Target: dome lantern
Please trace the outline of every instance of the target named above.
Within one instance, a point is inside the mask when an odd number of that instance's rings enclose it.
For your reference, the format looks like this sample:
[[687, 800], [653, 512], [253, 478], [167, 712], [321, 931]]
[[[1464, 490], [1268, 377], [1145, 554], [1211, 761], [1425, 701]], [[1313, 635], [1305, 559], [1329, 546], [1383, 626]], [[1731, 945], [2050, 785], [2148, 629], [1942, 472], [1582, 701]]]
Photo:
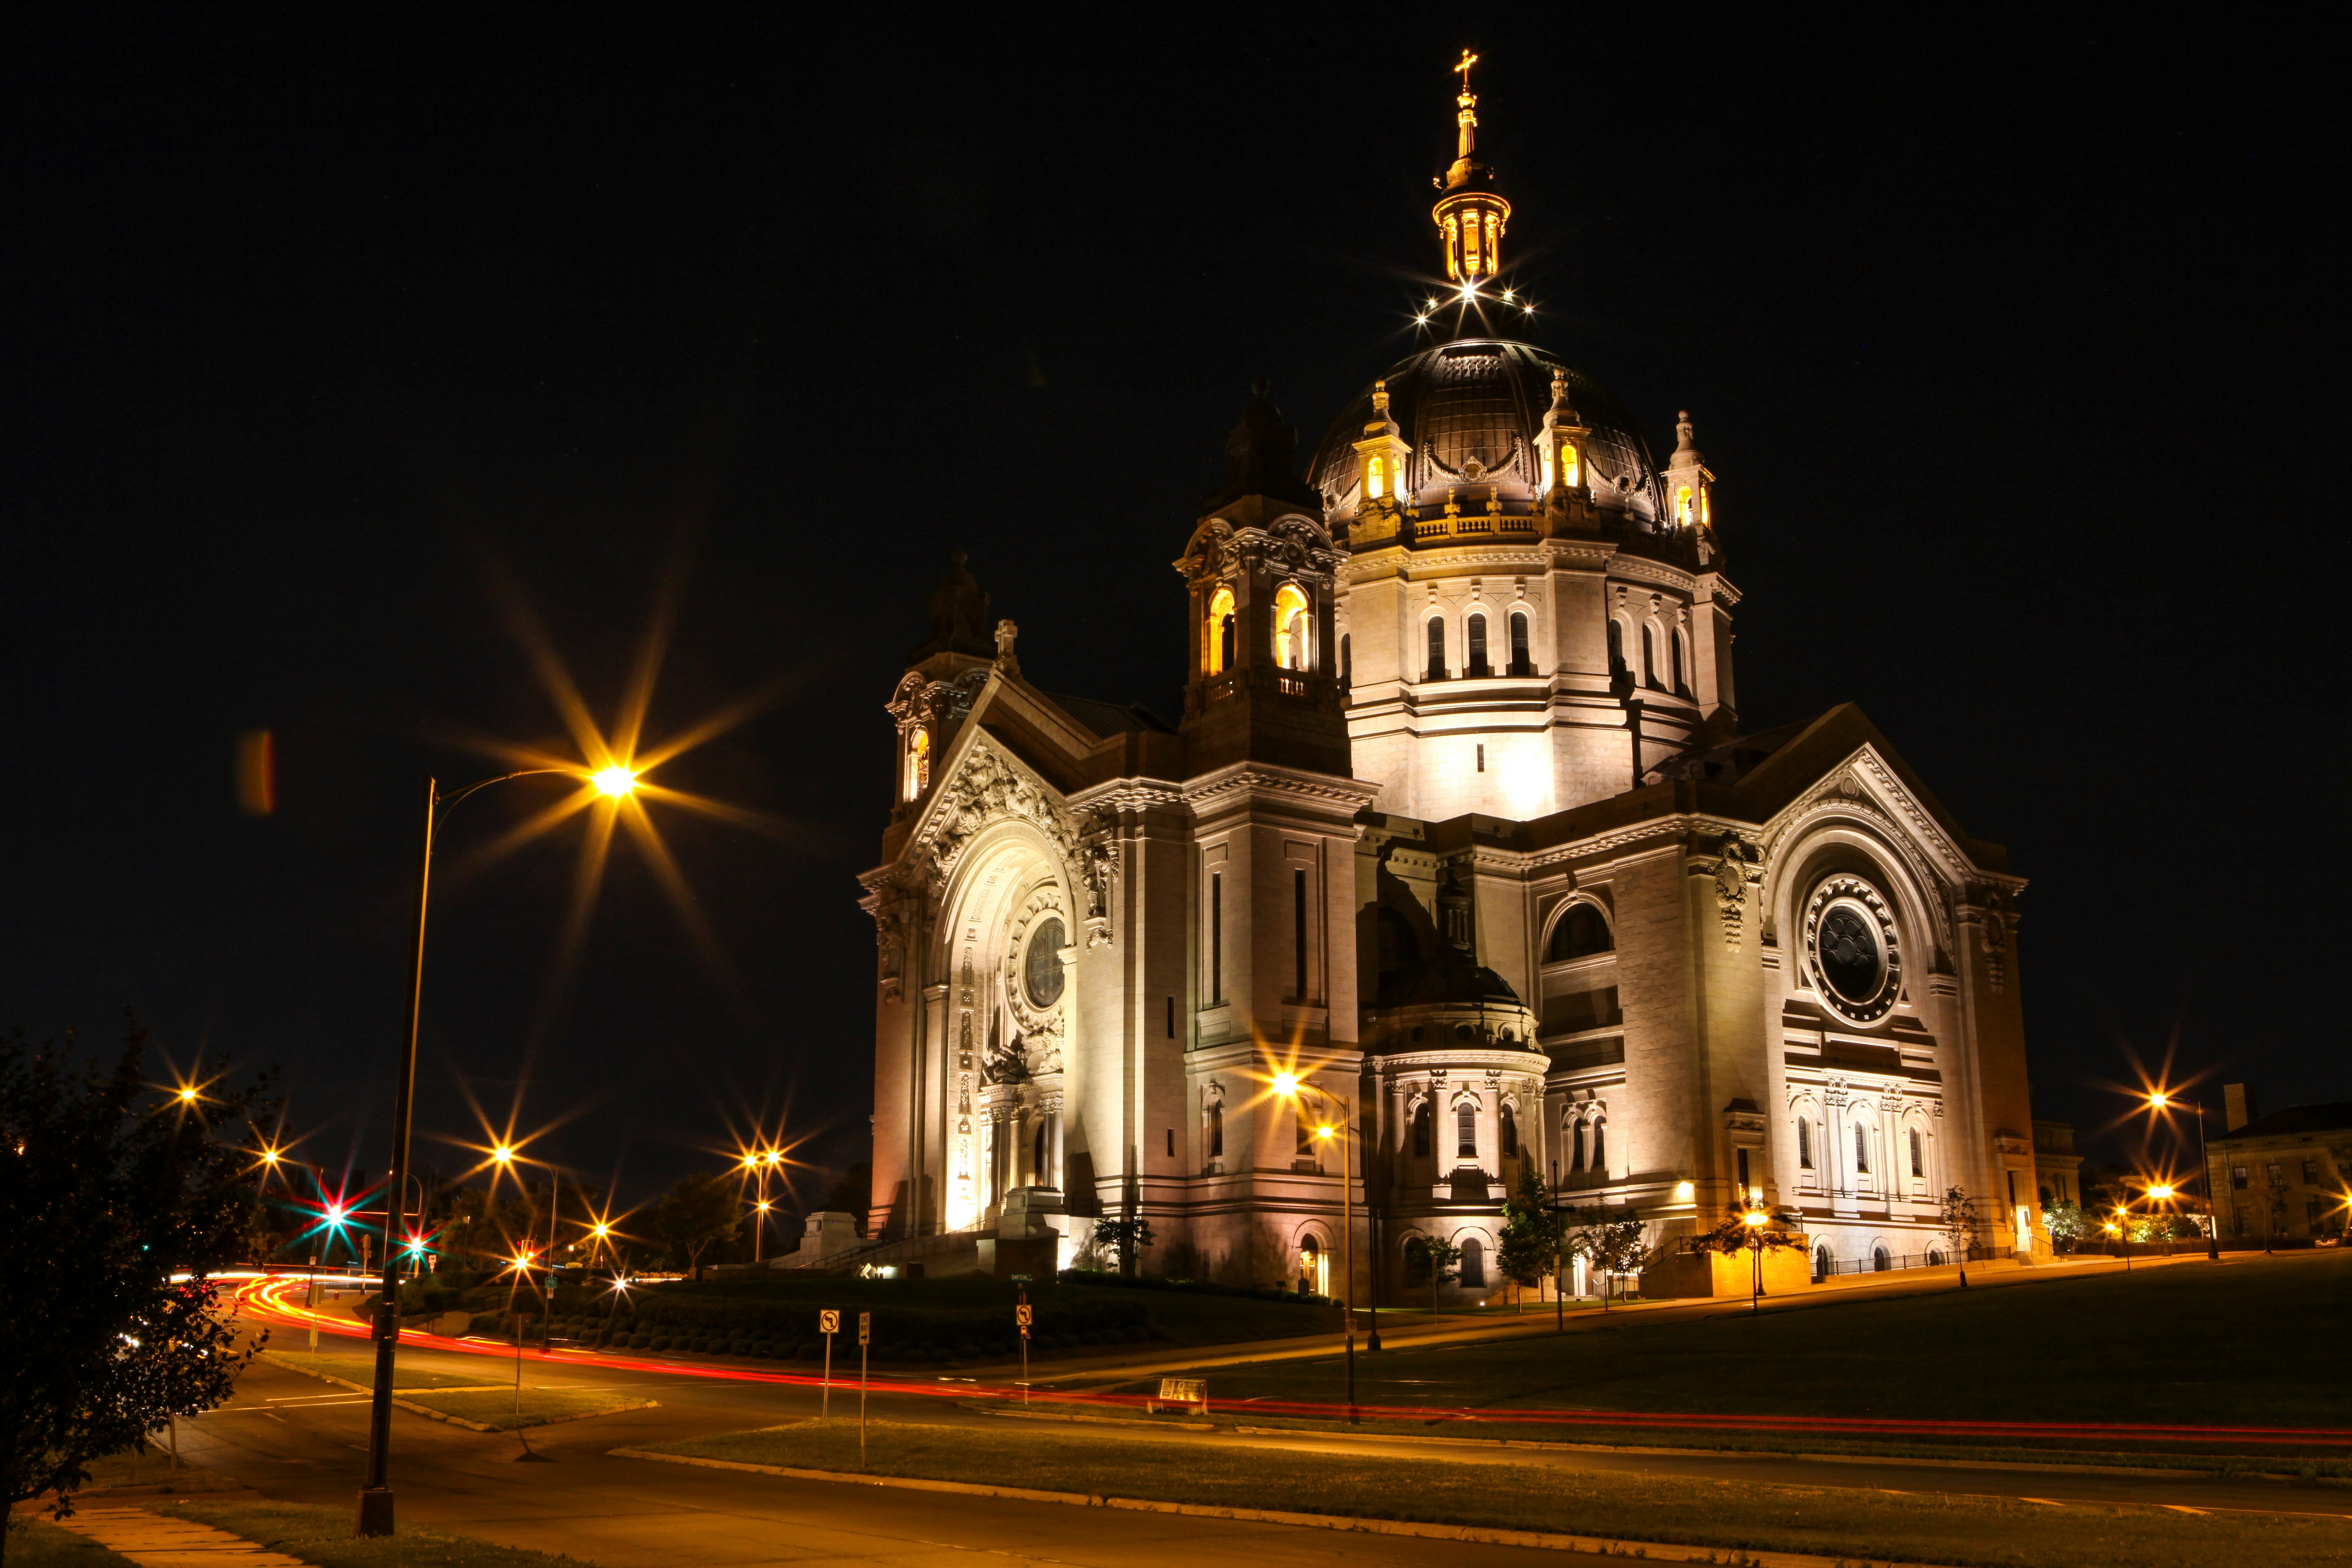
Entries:
[[1464, 79], [1457, 98], [1458, 154], [1445, 174], [1433, 180], [1443, 194], [1432, 211], [1445, 255], [1447, 276], [1467, 294], [1475, 294], [1480, 282], [1500, 272], [1499, 249], [1511, 208], [1496, 189], [1495, 169], [1475, 157], [1476, 97], [1469, 89], [1469, 72], [1479, 58], [1466, 49], [1454, 68]]

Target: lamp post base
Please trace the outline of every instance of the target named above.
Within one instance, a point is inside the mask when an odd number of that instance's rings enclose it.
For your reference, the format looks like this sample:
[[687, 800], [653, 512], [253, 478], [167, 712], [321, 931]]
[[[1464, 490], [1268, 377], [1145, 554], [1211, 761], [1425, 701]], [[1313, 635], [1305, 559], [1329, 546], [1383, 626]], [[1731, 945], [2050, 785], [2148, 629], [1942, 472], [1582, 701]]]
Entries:
[[388, 1486], [381, 1488], [363, 1488], [358, 1492], [354, 1534], [361, 1537], [386, 1537], [394, 1534], [394, 1493]]

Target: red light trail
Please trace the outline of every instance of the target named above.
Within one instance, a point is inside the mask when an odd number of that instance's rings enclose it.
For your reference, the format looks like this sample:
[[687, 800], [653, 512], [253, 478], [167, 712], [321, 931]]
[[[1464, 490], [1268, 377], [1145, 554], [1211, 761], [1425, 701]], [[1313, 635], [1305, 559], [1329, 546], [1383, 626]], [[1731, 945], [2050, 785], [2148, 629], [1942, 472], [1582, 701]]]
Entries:
[[[1353, 1408], [1362, 1420], [1433, 1425], [1636, 1428], [1822, 1436], [2105, 1440], [2168, 1443], [2231, 1443], [2352, 1448], [2352, 1429], [2050, 1422], [1942, 1420], [1605, 1410], [1507, 1409], [1364, 1404]], [[544, 1363], [813, 1388], [826, 1386], [822, 1375], [647, 1360], [589, 1351], [525, 1349], [521, 1358]], [[307, 1282], [303, 1275], [281, 1275], [239, 1285], [233, 1294], [258, 1319], [359, 1339], [372, 1338], [368, 1330], [347, 1318], [332, 1317], [282, 1300], [282, 1292]], [[933, 1397], [1023, 1399], [1023, 1387], [967, 1382], [917, 1382], [877, 1377], [866, 1380], [872, 1392]], [[1030, 1388], [1024, 1394], [1032, 1403], [1134, 1409], [1157, 1402], [1152, 1395]], [[1228, 1410], [1328, 1421], [1346, 1420], [1349, 1408], [1341, 1404], [1254, 1399]], [[515, 1347], [402, 1330], [399, 1342], [417, 1348], [514, 1359]], [[856, 1379], [835, 1376], [833, 1388], [855, 1386]]]

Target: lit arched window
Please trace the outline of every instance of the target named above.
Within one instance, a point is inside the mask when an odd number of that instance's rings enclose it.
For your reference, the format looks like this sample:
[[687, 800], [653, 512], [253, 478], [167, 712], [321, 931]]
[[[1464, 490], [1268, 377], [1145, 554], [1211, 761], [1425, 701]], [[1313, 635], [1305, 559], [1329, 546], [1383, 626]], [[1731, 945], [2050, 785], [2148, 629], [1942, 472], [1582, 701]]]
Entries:
[[1276, 595], [1274, 643], [1276, 664], [1280, 668], [1304, 672], [1308, 667], [1308, 637], [1310, 623], [1308, 601], [1304, 592], [1295, 584], [1286, 584]]
[[1366, 460], [1364, 487], [1367, 499], [1375, 500], [1382, 499], [1387, 493], [1386, 459], [1379, 455], [1371, 455]]
[[1572, 442], [1562, 442], [1558, 458], [1559, 482], [1564, 488], [1573, 489], [1578, 485], [1580, 468], [1579, 452]]
[[1698, 521], [1704, 525], [1711, 526], [1710, 488], [1705, 485], [1700, 485], [1697, 495]]
[[928, 729], [919, 726], [911, 731], [908, 742], [904, 789], [905, 798], [910, 801], [919, 797], [928, 785], [929, 768], [929, 753], [930, 742]]
[[1467, 619], [1465, 626], [1467, 648], [1465, 674], [1474, 678], [1489, 676], [1491, 672], [1487, 657], [1486, 634], [1486, 620], [1485, 615], [1474, 613]]
[[1579, 901], [1555, 924], [1544, 962], [1559, 963], [1608, 952], [1613, 949], [1613, 938], [1604, 917], [1593, 904]]
[[1514, 611], [1509, 617], [1510, 661], [1509, 673], [1516, 676], [1532, 675], [1533, 671], [1529, 644], [1529, 622], [1527, 614]]
[[1211, 595], [1207, 614], [1204, 641], [1207, 674], [1219, 675], [1233, 666], [1234, 651], [1235, 599], [1230, 588], [1220, 585]]
[[1678, 488], [1675, 500], [1675, 519], [1678, 526], [1688, 526], [1694, 521], [1693, 492], [1688, 486]]
[[1476, 1109], [1473, 1102], [1465, 1100], [1457, 1107], [1457, 1157], [1475, 1160], [1478, 1152], [1476, 1138]]

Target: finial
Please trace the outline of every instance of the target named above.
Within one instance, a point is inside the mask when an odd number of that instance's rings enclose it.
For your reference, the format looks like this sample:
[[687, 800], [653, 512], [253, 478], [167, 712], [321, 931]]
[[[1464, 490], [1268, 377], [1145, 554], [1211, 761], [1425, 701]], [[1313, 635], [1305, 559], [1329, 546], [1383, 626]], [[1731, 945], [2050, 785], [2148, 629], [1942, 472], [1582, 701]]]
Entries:
[[1452, 69], [1462, 76], [1461, 92], [1465, 101], [1475, 102], [1475, 99], [1470, 96], [1469, 71], [1478, 62], [1479, 57], [1465, 47], [1461, 59]]
[[961, 550], [950, 551], [950, 558], [951, 566], [961, 568], [966, 564], [968, 558], [967, 553]]
[[1684, 453], [1696, 454], [1693, 424], [1688, 410], [1680, 410], [1677, 418], [1677, 429], [1678, 442], [1676, 451], [1677, 455]]
[[1390, 397], [1384, 378], [1376, 381], [1373, 395], [1373, 401], [1375, 411], [1381, 414], [1386, 414], [1390, 406]]
[[1253, 379], [1251, 389], [1255, 397], [1263, 399], [1267, 396], [1270, 385], [1268, 379], [1262, 374]]

